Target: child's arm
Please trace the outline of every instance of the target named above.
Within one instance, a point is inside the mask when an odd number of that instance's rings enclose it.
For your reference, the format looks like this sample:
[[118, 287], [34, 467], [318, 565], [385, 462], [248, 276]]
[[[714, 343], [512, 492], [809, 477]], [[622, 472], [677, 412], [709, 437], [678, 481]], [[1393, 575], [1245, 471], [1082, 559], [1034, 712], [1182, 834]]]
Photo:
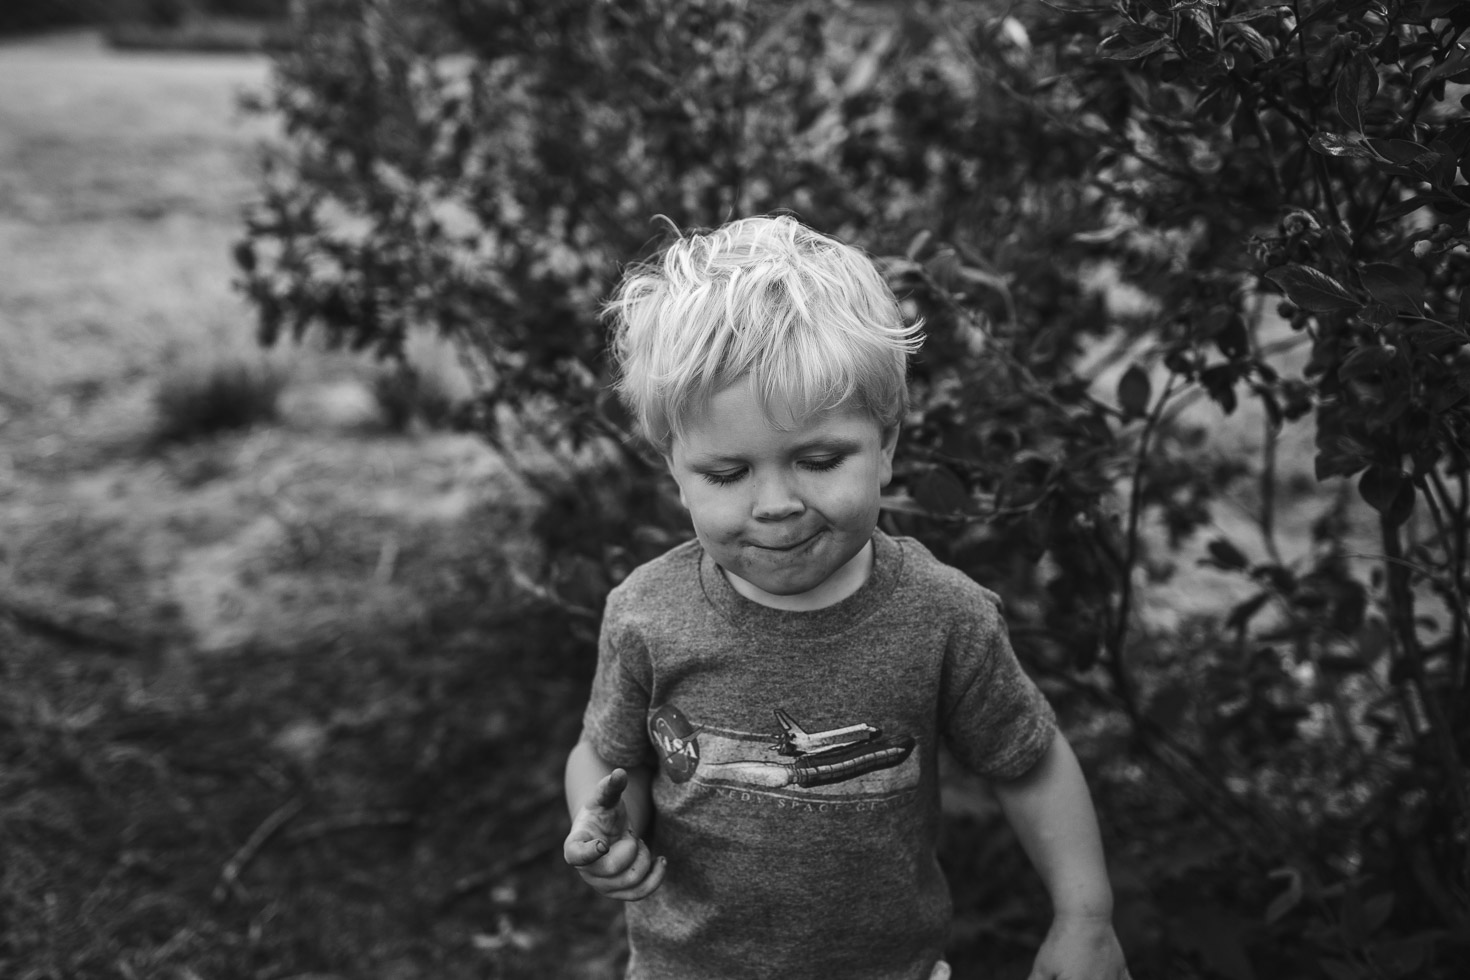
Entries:
[[1112, 925], [1112, 896], [1094, 809], [1080, 766], [1067, 741], [1058, 733], [1041, 759], [1031, 770], [1017, 779], [995, 784], [995, 791], [1005, 815], [1046, 886], [1053, 904], [1054, 920], [1033, 967], [1029, 980], [1123, 980], [1129, 976]]
[[662, 858], [654, 859], [642, 837], [651, 819], [650, 771], [642, 766], [626, 770], [609, 766], [586, 741], [579, 741], [568, 757], [565, 774], [565, 788], [573, 825], [564, 845], [564, 857], [595, 890], [608, 897], [625, 901], [637, 901], [652, 893], [662, 883], [667, 862]]

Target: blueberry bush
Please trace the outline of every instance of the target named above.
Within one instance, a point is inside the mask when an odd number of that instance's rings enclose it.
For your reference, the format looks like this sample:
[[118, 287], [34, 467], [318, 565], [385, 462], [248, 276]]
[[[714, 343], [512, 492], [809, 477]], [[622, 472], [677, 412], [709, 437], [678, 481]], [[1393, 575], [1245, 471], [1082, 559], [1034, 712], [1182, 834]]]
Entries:
[[[478, 390], [456, 419], [501, 447], [528, 437], [568, 450], [597, 445], [592, 462], [548, 476], [546, 600], [589, 612], [628, 568], [688, 533], [656, 465], [637, 449], [606, 389], [605, 335], [596, 313], [623, 263], [650, 252], [667, 232], [782, 207], [873, 252], [930, 339], [913, 367], [914, 406], [884, 521], [1007, 596], [1016, 645], [1097, 750], [1100, 801], [1141, 888], [1119, 893], [1135, 976], [1386, 978], [1451, 976], [1470, 954], [1470, 310], [1461, 295], [1470, 276], [1470, 5], [1446, 0], [1175, 0], [825, 3], [758, 0], [313, 0], [299, 6], [293, 47], [277, 54], [273, 89], [257, 102], [285, 126], [235, 255], [265, 343], [317, 330], [332, 342], [401, 360], [409, 331], [435, 330], [455, 340]], [[1195, 592], [1190, 610], [1168, 619], [1150, 612], [1181, 589]], [[1291, 455], [1306, 433], [1312, 466]]]

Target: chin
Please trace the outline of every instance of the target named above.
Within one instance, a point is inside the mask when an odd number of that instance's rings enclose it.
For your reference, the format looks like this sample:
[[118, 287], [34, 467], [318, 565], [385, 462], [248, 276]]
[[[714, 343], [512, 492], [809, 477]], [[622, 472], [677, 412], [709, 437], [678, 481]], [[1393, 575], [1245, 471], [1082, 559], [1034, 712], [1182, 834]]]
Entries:
[[753, 585], [770, 595], [779, 596], [789, 598], [803, 595], [813, 591], [818, 588], [826, 581], [826, 576], [814, 581], [781, 579], [773, 581], [765, 580], [758, 576], [751, 577], [741, 576]]

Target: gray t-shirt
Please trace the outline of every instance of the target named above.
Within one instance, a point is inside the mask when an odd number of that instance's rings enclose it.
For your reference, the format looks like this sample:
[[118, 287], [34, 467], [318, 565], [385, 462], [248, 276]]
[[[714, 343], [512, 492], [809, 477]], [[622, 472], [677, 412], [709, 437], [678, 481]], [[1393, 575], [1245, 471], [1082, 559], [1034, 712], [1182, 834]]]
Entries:
[[1054, 713], [1020, 667], [1010, 646], [996, 596], [937, 559], [916, 540], [876, 533], [871, 576], [853, 596], [823, 610], [787, 613], [740, 597], [698, 542], [690, 541], [638, 569], [608, 596], [595, 681], [584, 717], [584, 737], [610, 765], [654, 767], [651, 847], [668, 859], [667, 878], [653, 896], [627, 906], [630, 949], [629, 980], [923, 980], [942, 953], [951, 917], [950, 897], [935, 855], [939, 812], [936, 752], [941, 737], [961, 762], [979, 774], [1002, 780], [1022, 775], [1039, 760], [1055, 734]]

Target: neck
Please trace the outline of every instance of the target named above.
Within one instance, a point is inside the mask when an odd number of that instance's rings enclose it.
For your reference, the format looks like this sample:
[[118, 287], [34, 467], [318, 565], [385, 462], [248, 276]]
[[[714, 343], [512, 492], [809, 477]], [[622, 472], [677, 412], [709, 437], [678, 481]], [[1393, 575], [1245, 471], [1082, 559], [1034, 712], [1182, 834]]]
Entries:
[[819, 585], [805, 592], [794, 595], [779, 595], [767, 592], [725, 569], [721, 569], [727, 580], [738, 594], [754, 602], [772, 608], [788, 611], [802, 612], [818, 610], [837, 603], [854, 594], [868, 580], [873, 564], [873, 545], [870, 539], [862, 549]]

